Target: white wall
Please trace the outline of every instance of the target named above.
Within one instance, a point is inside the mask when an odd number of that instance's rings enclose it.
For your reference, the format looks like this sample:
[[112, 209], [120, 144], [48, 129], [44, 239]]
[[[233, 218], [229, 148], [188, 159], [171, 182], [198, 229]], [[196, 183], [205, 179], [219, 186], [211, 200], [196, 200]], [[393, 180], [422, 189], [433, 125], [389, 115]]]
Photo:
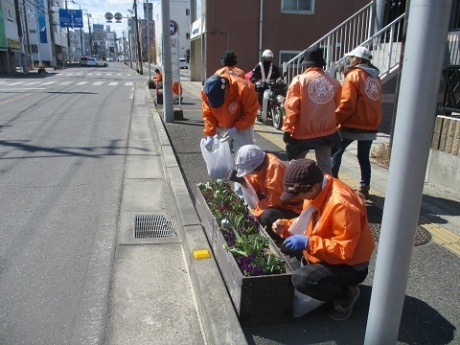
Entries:
[[[188, 33], [190, 37], [191, 30], [190, 19], [190, 14], [186, 15], [186, 9], [190, 13], [190, 2], [182, 0], [183, 1], [178, 1], [170, 2], [170, 19], [175, 21], [179, 27], [179, 32], [178, 36], [179, 40], [179, 57], [187, 58], [187, 50], [190, 50], [190, 39], [186, 39]], [[157, 57], [156, 61], [162, 64], [162, 27], [163, 29], [161, 3], [153, 3], [153, 16], [155, 23], [155, 38]], [[176, 38], [174, 35], [172, 38]]]

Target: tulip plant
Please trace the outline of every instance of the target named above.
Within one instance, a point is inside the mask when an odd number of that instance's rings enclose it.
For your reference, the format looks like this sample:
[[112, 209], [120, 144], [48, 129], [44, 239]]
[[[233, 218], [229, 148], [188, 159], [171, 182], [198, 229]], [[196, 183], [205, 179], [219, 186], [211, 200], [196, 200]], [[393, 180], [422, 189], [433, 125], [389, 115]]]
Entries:
[[286, 273], [284, 261], [270, 251], [267, 237], [259, 232], [260, 225], [255, 217], [251, 215], [241, 198], [236, 195], [232, 189], [229, 183], [211, 180], [198, 186], [211, 212], [220, 226], [220, 230], [226, 242], [225, 249], [231, 252], [242, 272], [244, 276], [256, 276]]

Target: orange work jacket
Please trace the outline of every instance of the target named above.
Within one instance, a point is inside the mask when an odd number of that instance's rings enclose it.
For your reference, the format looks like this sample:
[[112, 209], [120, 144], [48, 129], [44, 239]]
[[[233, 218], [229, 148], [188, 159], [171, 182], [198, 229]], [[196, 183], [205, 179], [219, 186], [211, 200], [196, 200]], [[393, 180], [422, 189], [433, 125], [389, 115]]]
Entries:
[[229, 74], [237, 76], [241, 78], [245, 79], [245, 72], [239, 68], [235, 66], [224, 66], [223, 68], [219, 69], [214, 73], [217, 75], [222, 75]]
[[[315, 199], [304, 201], [304, 209], [312, 205], [317, 210], [318, 214], [312, 217], [308, 227], [305, 231], [305, 235], [309, 236], [308, 246], [303, 253], [307, 260], [311, 263], [325, 262], [329, 264], [343, 264], [354, 266], [369, 262], [370, 258], [375, 247], [375, 242], [368, 223], [366, 207], [359, 195], [346, 184], [338, 179], [326, 175], [327, 183]], [[290, 220], [284, 220], [284, 228], [281, 237], [288, 237], [292, 235], [286, 230], [295, 219]]]
[[202, 106], [203, 111], [202, 115], [204, 123], [204, 128], [203, 133], [207, 136], [214, 136], [217, 132], [217, 127], [226, 129], [236, 127], [239, 131], [247, 129], [254, 124], [259, 106], [256, 92], [253, 84], [241, 78], [228, 74], [224, 77], [229, 80], [229, 85], [226, 91], [225, 99], [223, 105], [218, 108], [210, 108], [207, 97], [202, 88], [201, 92]]
[[295, 203], [289, 202], [283, 203], [280, 198], [284, 188], [284, 183], [283, 183], [286, 167], [283, 162], [279, 158], [272, 154], [266, 152], [265, 162], [261, 169], [255, 173], [252, 173], [245, 176], [257, 194], [265, 196], [257, 204], [256, 208], [250, 210], [255, 217], [260, 217], [263, 211], [268, 208], [278, 208], [291, 210], [299, 214], [300, 214], [303, 208], [302, 202]]

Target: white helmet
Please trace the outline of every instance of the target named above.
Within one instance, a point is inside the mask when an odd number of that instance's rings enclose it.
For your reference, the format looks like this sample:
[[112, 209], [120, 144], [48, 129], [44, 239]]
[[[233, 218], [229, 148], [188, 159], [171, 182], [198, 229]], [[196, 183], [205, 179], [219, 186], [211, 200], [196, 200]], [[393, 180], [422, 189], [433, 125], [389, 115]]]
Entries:
[[265, 156], [265, 152], [255, 145], [244, 145], [238, 150], [235, 158], [235, 162], [237, 173], [237, 177], [242, 177], [254, 171], [257, 167], [263, 163]]
[[268, 50], [263, 51], [262, 56], [262, 58], [265, 58], [263, 59], [267, 58], [271, 59], [273, 58], [273, 54], [272, 51], [267, 49]]

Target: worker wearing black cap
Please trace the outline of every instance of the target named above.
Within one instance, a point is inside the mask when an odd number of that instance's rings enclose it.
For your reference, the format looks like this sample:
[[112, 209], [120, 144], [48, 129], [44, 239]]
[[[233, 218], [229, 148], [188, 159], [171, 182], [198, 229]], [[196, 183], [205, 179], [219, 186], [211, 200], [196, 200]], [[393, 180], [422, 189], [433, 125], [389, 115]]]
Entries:
[[219, 69], [214, 73], [217, 75], [225, 75], [226, 73], [234, 75], [239, 77], [245, 79], [245, 75], [244, 71], [237, 67], [236, 66], [238, 62], [237, 57], [233, 51], [225, 51], [222, 56], [221, 63], [223, 67]]

